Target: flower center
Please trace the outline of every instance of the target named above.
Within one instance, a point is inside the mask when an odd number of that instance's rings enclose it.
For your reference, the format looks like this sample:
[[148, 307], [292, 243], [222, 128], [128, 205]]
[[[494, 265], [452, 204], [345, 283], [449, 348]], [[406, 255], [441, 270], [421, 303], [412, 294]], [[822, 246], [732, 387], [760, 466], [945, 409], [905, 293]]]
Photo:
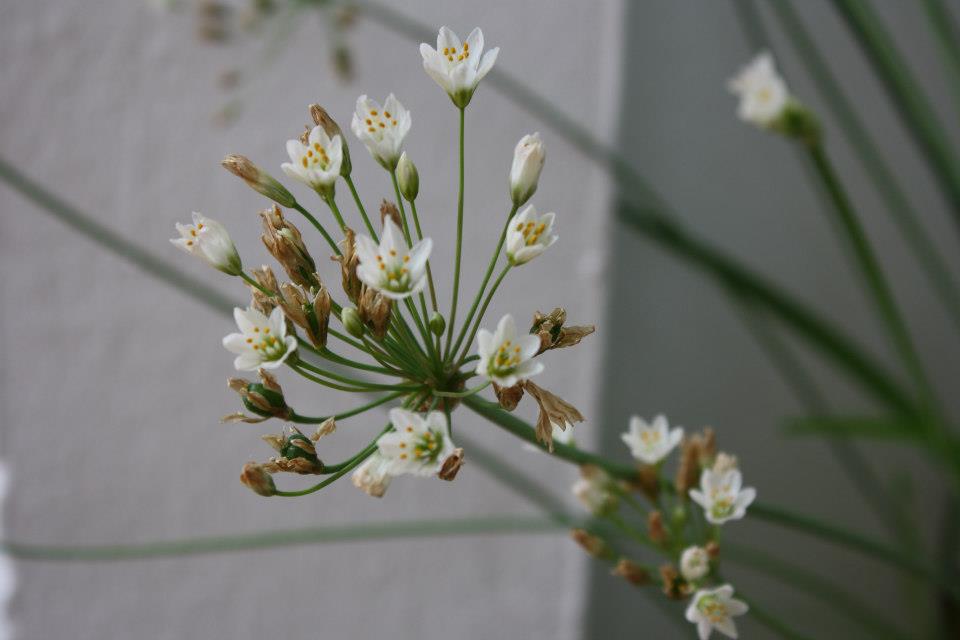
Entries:
[[449, 62], [457, 64], [469, 58], [470, 52], [468, 43], [464, 43], [459, 51], [457, 48], [453, 47], [444, 48], [441, 53], [447, 60]]
[[283, 356], [286, 352], [286, 343], [276, 335], [272, 335], [269, 327], [254, 327], [251, 334], [246, 338], [246, 342], [255, 351], [259, 353], [264, 360], [276, 360]]
[[546, 226], [543, 222], [538, 223], [533, 221], [525, 223], [518, 223], [515, 231], [522, 233], [526, 246], [531, 246], [537, 243], [545, 230]]
[[710, 595], [706, 595], [701, 598], [697, 604], [697, 608], [710, 622], [715, 624], [720, 622], [727, 618], [728, 616], [726, 607], [722, 604], [716, 596]]
[[715, 500], [712, 505], [711, 510], [712, 515], [716, 518], [723, 518], [728, 516], [732, 513], [733, 507], [733, 501], [726, 495]]
[[375, 138], [381, 139], [388, 128], [392, 130], [397, 127], [398, 122], [393, 114], [388, 111], [381, 112], [375, 109], [369, 111], [365, 121], [368, 133], [374, 134]]
[[509, 340], [503, 342], [490, 362], [488, 369], [490, 374], [499, 375], [507, 375], [513, 372], [520, 363], [520, 355], [521, 349], [519, 345], [515, 345]]
[[442, 449], [444, 435], [432, 431], [428, 431], [413, 443], [413, 455], [416, 460], [426, 463], [432, 463], [436, 461]]
[[330, 163], [329, 157], [324, 147], [319, 142], [315, 142], [308, 148], [306, 153], [301, 159], [301, 163], [304, 168], [315, 168], [319, 167], [322, 170], [326, 170]]
[[389, 258], [385, 260], [382, 255], [377, 254], [377, 260], [381, 274], [381, 286], [391, 292], [402, 293], [410, 290], [412, 283], [407, 265], [410, 259], [410, 255], [405, 255], [399, 259], [395, 250], [391, 250]]
[[643, 443], [648, 449], [657, 446], [660, 442], [660, 435], [659, 431], [647, 430], [641, 432], [640, 437]]

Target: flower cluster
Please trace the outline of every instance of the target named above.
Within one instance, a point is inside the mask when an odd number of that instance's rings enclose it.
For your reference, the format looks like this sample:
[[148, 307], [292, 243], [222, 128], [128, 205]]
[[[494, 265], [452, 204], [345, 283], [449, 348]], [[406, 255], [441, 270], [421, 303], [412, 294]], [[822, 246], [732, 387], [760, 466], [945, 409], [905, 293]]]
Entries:
[[[596, 517], [609, 520], [621, 531], [656, 551], [665, 560], [658, 571], [664, 594], [673, 599], [690, 599], [685, 618], [696, 625], [700, 640], [706, 640], [714, 629], [732, 638], [738, 637], [734, 617], [747, 613], [748, 605], [733, 597], [733, 587], [723, 582], [719, 575], [720, 556], [719, 526], [743, 518], [757, 494], [753, 487], [742, 487], [742, 476], [735, 457], [717, 451], [713, 429], [685, 437], [683, 427], [670, 428], [666, 416], [659, 415], [649, 422], [634, 416], [622, 438], [637, 463], [636, 480], [630, 484], [617, 481], [601, 468], [591, 465], [581, 466], [581, 477], [573, 486], [573, 493], [588, 511]], [[590, 554], [616, 562], [614, 572], [637, 585], [652, 583], [653, 568], [614, 551], [613, 545], [596, 534], [579, 531], [573, 536]], [[679, 447], [679, 459], [672, 483], [665, 475], [664, 469], [668, 455]], [[624, 510], [625, 506], [643, 519], [643, 525], [633, 525]], [[638, 492], [650, 502], [649, 510], [633, 495]]]
[[[433, 277], [446, 272], [430, 262], [434, 241], [424, 236], [416, 201], [422, 184], [416, 166], [403, 148], [414, 119], [394, 93], [381, 103], [361, 94], [350, 117], [350, 131], [387, 175], [396, 200], [381, 203], [379, 225], [370, 217], [353, 180], [353, 163], [348, 138], [324, 107], [310, 105], [311, 123], [302, 134], [285, 142], [288, 160], [279, 165], [285, 175], [311, 189], [332, 216], [324, 224], [287, 187], [243, 155], [228, 155], [222, 165], [273, 204], [261, 212], [263, 244], [289, 280], [283, 282], [268, 265], [246, 270], [224, 225], [196, 213], [192, 225], [179, 225], [175, 245], [229, 275], [241, 278], [250, 288], [251, 304], [234, 312], [238, 331], [224, 337], [223, 346], [235, 355], [235, 369], [259, 372], [259, 382], [233, 377], [228, 385], [240, 395], [245, 411], [227, 415], [224, 421], [254, 423], [275, 419], [288, 423], [282, 433], [263, 436], [275, 453], [268, 461], [246, 463], [240, 480], [258, 495], [301, 495], [316, 491], [350, 472], [356, 486], [372, 496], [382, 496], [394, 477], [406, 475], [454, 479], [465, 457], [453, 441], [451, 420], [458, 405], [491, 385], [501, 407], [512, 411], [527, 394], [535, 401], [539, 413], [536, 434], [544, 448], [553, 448], [553, 437], [568, 443], [572, 424], [584, 420], [577, 408], [529, 380], [544, 371], [543, 354], [552, 349], [574, 346], [594, 327], [565, 325], [566, 312], [536, 313], [530, 328], [520, 328], [511, 314], [500, 319], [494, 332], [481, 327], [488, 305], [507, 274], [542, 254], [557, 241], [555, 212], [540, 214], [530, 201], [536, 192], [546, 153], [539, 133], [523, 136], [515, 147], [507, 182], [504, 226], [480, 286], [460, 323], [459, 291], [463, 218], [462, 179], [457, 215], [458, 230], [450, 310], [444, 315]], [[446, 27], [440, 29], [436, 48], [421, 45], [424, 70], [444, 89], [461, 114], [460, 127], [465, 127], [465, 112], [482, 80], [496, 62], [498, 48], [484, 52], [483, 32], [476, 28], [464, 42]], [[372, 396], [366, 403], [336, 415], [306, 416], [289, 404], [276, 377], [285, 369], [325, 387]], [[389, 422], [364, 448], [340, 463], [325, 462], [321, 449], [340, 422], [378, 407], [389, 409]], [[327, 287], [303, 233], [289, 217], [290, 210], [302, 216], [321, 236], [337, 265], [342, 297]], [[279, 490], [272, 474], [281, 472], [325, 477], [318, 484], [299, 491]], [[348, 223], [336, 191], [341, 184], [348, 188], [356, 224]], [[319, 425], [311, 435], [300, 430], [300, 425]]]

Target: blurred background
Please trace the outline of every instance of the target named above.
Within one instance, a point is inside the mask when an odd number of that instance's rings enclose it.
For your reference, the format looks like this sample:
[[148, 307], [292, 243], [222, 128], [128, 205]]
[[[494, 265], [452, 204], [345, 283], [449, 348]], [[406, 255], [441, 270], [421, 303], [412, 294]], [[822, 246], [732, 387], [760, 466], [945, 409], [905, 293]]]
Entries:
[[[294, 500], [258, 498], [236, 480], [243, 462], [272, 454], [258, 437], [280, 425], [219, 424], [240, 403], [224, 382], [236, 373], [220, 343], [233, 321], [89, 241], [5, 184], [0, 188], [0, 354], [0, 454], [12, 471], [3, 534], [15, 540], [54, 545], [126, 543], [409, 518], [537, 514], [540, 510], [469, 459], [455, 483], [396, 481], [383, 500], [372, 500], [344, 481], [318, 494]], [[191, 1], [172, 11], [143, 2], [100, 0], [95, 3], [0, 0], [0, 157], [96, 221], [242, 304], [246, 290], [183, 256], [167, 243], [175, 224], [196, 209], [227, 224], [248, 266], [270, 261], [259, 240], [260, 197], [217, 166], [226, 153], [243, 153], [279, 178], [285, 143], [309, 121], [306, 105], [319, 101], [345, 128], [359, 93], [379, 99], [394, 91], [414, 115], [406, 148], [420, 169], [420, 218], [435, 243], [434, 264], [452, 264], [456, 193], [456, 110], [422, 70], [416, 41], [360, 13], [346, 31], [334, 35], [331, 15], [311, 8], [221, 41], [214, 21]], [[784, 436], [784, 420], [804, 411], [763, 355], [737, 311], [714, 284], [616, 222], [619, 197], [604, 169], [493, 87], [482, 84], [468, 111], [464, 291], [475, 291], [509, 205], [506, 178], [516, 139], [538, 129], [547, 144], [547, 163], [534, 204], [557, 212], [560, 240], [549, 254], [508, 278], [486, 317], [512, 312], [521, 319], [562, 305], [574, 323], [597, 323], [598, 331], [575, 350], [554, 353], [542, 383], [579, 407], [588, 419], [574, 431], [579, 444], [628, 458], [619, 438], [631, 414], [663, 414], [691, 430], [711, 424], [763, 500], [872, 533], [880, 528], [822, 440]], [[894, 361], [793, 147], [739, 122], [725, 82], [756, 52], [730, 2], [433, 2], [413, 0], [389, 6], [433, 29], [446, 24], [462, 35], [481, 25], [488, 47], [501, 46], [497, 65], [631, 160], [692, 230], [778, 282], [858, 337], [887, 363]], [[20, 637], [52, 639], [254, 637], [565, 638], [686, 637], [667, 615], [585, 557], [560, 529], [554, 533], [417, 538], [315, 545], [171, 559], [102, 563], [17, 562], [18, 588], [10, 609]], [[886, 153], [955, 273], [960, 265], [944, 204], [854, 41], [826, 0], [793, 3]], [[889, 274], [931, 376], [956, 416], [959, 344], [834, 121], [823, 116], [829, 146]], [[907, 607], [917, 590], [880, 566], [749, 518], [724, 530], [724, 536], [792, 560], [849, 585], [911, 625]], [[955, 137], [958, 122], [926, 16], [909, 2], [874, 1]], [[900, 448], [873, 444], [861, 450], [919, 520], [926, 544], [932, 544], [943, 502], [936, 474]], [[469, 412], [458, 413], [454, 429], [480, 448], [534, 476], [568, 505], [575, 468], [532, 452]], [[727, 577], [815, 637], [867, 637], [787, 586], [737, 568]], [[285, 392], [303, 412], [318, 415], [348, 408], [350, 399], [282, 375]], [[382, 172], [350, 135], [357, 184], [369, 210], [392, 192]], [[819, 114], [827, 113], [793, 49], [775, 51], [791, 89]], [[331, 458], [350, 454], [380, 428], [385, 415], [373, 413], [338, 430]], [[866, 405], [861, 396], [799, 350], [833, 403], [855, 413]], [[769, 637], [748, 617], [741, 625], [743, 637]], [[349, 51], [349, 78], [331, 61]], [[319, 259], [322, 240], [300, 225]], [[304, 188], [294, 194], [320, 211]]]

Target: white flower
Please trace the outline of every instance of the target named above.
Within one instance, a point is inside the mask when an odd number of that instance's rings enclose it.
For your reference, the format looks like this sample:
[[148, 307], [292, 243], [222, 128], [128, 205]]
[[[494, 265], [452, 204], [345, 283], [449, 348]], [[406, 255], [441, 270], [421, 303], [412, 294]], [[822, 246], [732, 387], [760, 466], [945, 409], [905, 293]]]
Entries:
[[710, 523], [719, 525], [731, 520], [741, 519], [745, 515], [746, 509], [756, 497], [756, 490], [751, 487], [742, 488], [742, 475], [738, 469], [730, 469], [719, 473], [706, 468], [702, 473], [700, 479], [700, 490], [692, 489], [689, 492], [691, 499], [704, 508], [706, 518]]
[[538, 336], [527, 334], [518, 337], [513, 317], [508, 314], [501, 318], [494, 334], [482, 328], [477, 335], [479, 361], [476, 370], [478, 374], [493, 381], [502, 387], [510, 387], [543, 371], [543, 364], [532, 360], [540, 348], [540, 340]]
[[681, 556], [680, 563], [680, 568], [683, 578], [689, 582], [694, 582], [706, 576], [709, 572], [709, 556], [703, 547], [695, 546], [691, 546], [684, 550]]
[[319, 124], [310, 131], [306, 145], [297, 139], [288, 140], [286, 146], [291, 162], [282, 164], [281, 167], [288, 176], [301, 182], [322, 193], [329, 191], [339, 176], [343, 157], [342, 140], [340, 135], [334, 135], [332, 140]]
[[355, 135], [366, 147], [375, 160], [388, 170], [396, 168], [402, 149], [403, 141], [412, 124], [410, 114], [391, 92], [382, 106], [365, 95], [361, 95], [357, 100], [356, 109], [351, 122], [351, 127]]
[[668, 429], [668, 421], [664, 415], [657, 415], [650, 424], [638, 416], [632, 416], [629, 425], [629, 430], [620, 436], [630, 449], [633, 457], [649, 465], [655, 465], [664, 459], [680, 442], [683, 436], [683, 429], [679, 427]]
[[545, 149], [537, 131], [533, 135], [524, 135], [516, 145], [509, 178], [511, 196], [514, 204], [519, 207], [530, 199], [537, 189], [539, 179], [545, 160]]
[[494, 65], [500, 48], [495, 48], [482, 55], [484, 44], [482, 31], [478, 28], [474, 29], [463, 44], [454, 32], [444, 26], [439, 29], [436, 50], [424, 42], [420, 46], [424, 69], [437, 84], [446, 91], [456, 105], [462, 109], [468, 105], [478, 84]]
[[746, 613], [750, 609], [745, 602], [733, 598], [734, 589], [731, 585], [726, 584], [714, 589], [705, 589], [699, 590], [694, 594], [685, 614], [687, 620], [697, 625], [699, 640], [707, 640], [714, 629], [730, 638], [738, 638], [737, 628], [732, 618]]
[[287, 329], [283, 312], [280, 307], [275, 308], [268, 317], [252, 306], [246, 309], [234, 308], [234, 317], [241, 332], [230, 334], [223, 339], [223, 346], [229, 351], [238, 355], [234, 362], [236, 370], [253, 371], [259, 368], [272, 369], [280, 367], [291, 353], [297, 349], [297, 341], [295, 337], [286, 335]]
[[367, 235], [358, 235], [355, 242], [359, 263], [356, 274], [363, 283], [377, 290], [387, 297], [393, 299], [404, 299], [422, 290], [426, 283], [426, 266], [432, 247], [432, 240], [426, 237], [408, 250], [405, 245], [402, 232], [388, 215], [385, 219], [379, 246]]
[[572, 485], [572, 491], [574, 495], [590, 513], [599, 516], [614, 510], [618, 504], [618, 498], [611, 490], [612, 480], [608, 474], [598, 467], [587, 465], [581, 467], [581, 477]]
[[769, 52], [764, 51], [759, 54], [728, 83], [729, 90], [740, 97], [738, 116], [743, 120], [764, 128], [771, 126], [782, 114], [789, 103], [791, 98], [785, 82], [776, 71], [773, 59]]
[[359, 467], [352, 473], [352, 483], [372, 497], [383, 497], [393, 477], [388, 473], [390, 462], [376, 451]]
[[170, 240], [172, 244], [186, 252], [200, 258], [214, 268], [230, 275], [239, 275], [242, 271], [242, 263], [236, 248], [225, 227], [220, 223], [197, 212], [192, 212], [193, 224], [186, 224], [176, 223], [175, 227], [181, 237]]
[[549, 212], [539, 216], [534, 205], [529, 205], [511, 220], [508, 228], [506, 240], [506, 253], [512, 264], [517, 265], [525, 264], [540, 255], [558, 239], [557, 235], [552, 233], [555, 213]]
[[395, 408], [390, 411], [389, 416], [394, 430], [380, 437], [377, 443], [379, 454], [384, 460], [383, 471], [392, 476], [411, 474], [419, 476], [428, 476], [436, 474], [442, 466], [444, 460], [452, 453], [455, 447], [451, 439], [446, 417], [443, 412], [435, 411], [423, 415], [403, 409]]

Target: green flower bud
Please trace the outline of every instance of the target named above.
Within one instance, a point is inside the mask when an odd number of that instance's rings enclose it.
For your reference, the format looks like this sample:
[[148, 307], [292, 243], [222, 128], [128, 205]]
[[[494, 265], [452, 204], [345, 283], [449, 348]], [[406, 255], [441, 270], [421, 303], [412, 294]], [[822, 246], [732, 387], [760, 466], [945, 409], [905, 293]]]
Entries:
[[397, 177], [401, 193], [406, 200], [411, 202], [415, 200], [418, 194], [419, 188], [419, 179], [418, 172], [414, 163], [410, 160], [404, 151], [400, 157], [397, 166]]
[[352, 336], [360, 339], [364, 333], [364, 326], [356, 309], [352, 307], [345, 307], [341, 312], [341, 322], [348, 333]]
[[429, 326], [430, 330], [434, 335], [439, 336], [443, 335], [446, 325], [443, 315], [435, 311], [431, 316], [429, 320]]

